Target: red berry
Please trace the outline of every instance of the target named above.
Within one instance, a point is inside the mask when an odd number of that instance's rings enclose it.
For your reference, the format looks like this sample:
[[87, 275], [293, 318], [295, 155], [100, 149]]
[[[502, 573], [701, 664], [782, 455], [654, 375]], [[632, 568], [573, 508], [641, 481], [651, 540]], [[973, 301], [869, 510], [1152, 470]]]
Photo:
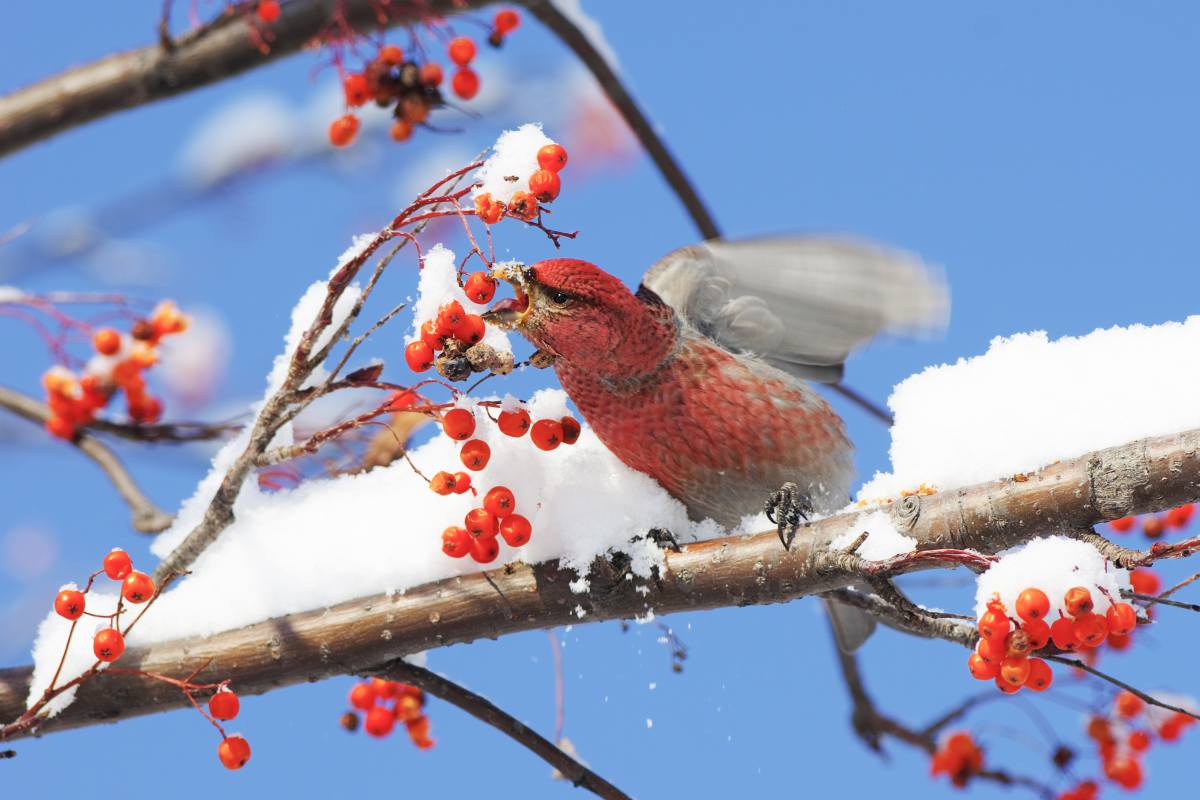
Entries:
[[427, 86], [434, 87], [439, 86], [443, 80], [443, 71], [440, 64], [433, 62], [429, 62], [421, 66], [419, 75], [421, 82]]
[[1115, 531], [1121, 533], [1127, 533], [1132, 529], [1135, 523], [1135, 518], [1131, 517], [1124, 517], [1110, 521], [1109, 526]]
[[1019, 595], [1016, 604], [1016, 609], [1018, 616], [1025, 620], [1043, 619], [1050, 610], [1050, 601], [1044, 592], [1036, 588], [1028, 588]]
[[478, 93], [480, 82], [478, 75], [472, 70], [468, 68], [462, 68], [456, 71], [452, 79], [452, 89], [457, 96], [464, 100], [470, 100]]
[[352, 707], [365, 711], [370, 709], [376, 705], [376, 693], [372, 682], [359, 682], [354, 685], [349, 694], [349, 701]]
[[1024, 685], [1034, 691], [1041, 692], [1049, 688], [1053, 682], [1053, 672], [1050, 666], [1043, 660], [1039, 658], [1029, 658], [1030, 670], [1029, 675]]
[[453, 474], [454, 486], [453, 490], [455, 494], [463, 494], [470, 491], [472, 482], [470, 474], [460, 471]]
[[1115, 709], [1120, 716], [1126, 719], [1130, 719], [1140, 714], [1145, 705], [1144, 701], [1134, 694], [1128, 691], [1122, 691], [1115, 699]]
[[336, 147], [345, 147], [352, 143], [358, 132], [360, 125], [358, 118], [352, 114], [347, 114], [334, 120], [331, 124], [329, 131], [329, 138], [332, 145]]
[[267, 24], [271, 24], [275, 22], [279, 19], [281, 12], [280, 2], [277, 0], [260, 0], [256, 10], [257, 15], [260, 20]]
[[998, 669], [999, 663], [1005, 656], [1003, 643], [993, 645], [993, 640], [981, 639], [977, 644], [976, 651], [984, 661], [990, 664], [996, 664]]
[[1112, 605], [1105, 614], [1110, 634], [1121, 636], [1126, 636], [1133, 631], [1137, 623], [1136, 613], [1133, 607], [1128, 603], [1120, 602]]
[[1143, 781], [1143, 775], [1140, 763], [1131, 757], [1125, 756], [1109, 761], [1105, 766], [1105, 775], [1127, 790], [1133, 790], [1139, 787]]
[[501, 431], [507, 435], [515, 437], [522, 437], [530, 427], [530, 417], [527, 411], [523, 409], [518, 409], [514, 411], [502, 411], [498, 417], [498, 426]]
[[413, 127], [412, 123], [404, 119], [399, 119], [394, 121], [389, 131], [389, 135], [392, 140], [398, 142], [402, 142], [408, 140], [411, 136], [413, 131]]
[[404, 62], [404, 55], [402, 49], [398, 46], [389, 44], [382, 47], [378, 54], [380, 61], [390, 66], [398, 66]]
[[231, 736], [223, 739], [218, 748], [218, 755], [223, 765], [230, 770], [236, 770], [242, 768], [249, 760], [251, 752], [248, 742], [242, 736]]
[[471, 545], [471, 537], [468, 531], [461, 527], [451, 526], [444, 530], [442, 536], [442, 549], [445, 554], [454, 558], [461, 558], [469, 552]]
[[457, 300], [453, 300], [440, 307], [437, 319], [437, 331], [444, 336], [454, 336], [455, 329], [462, 325], [467, 316], [467, 312]]
[[111, 663], [115, 661], [123, 654], [125, 647], [124, 637], [119, 631], [113, 628], [106, 628], [99, 631], [94, 637], [93, 648], [96, 658], [102, 661]]
[[394, 711], [394, 715], [397, 720], [407, 723], [422, 717], [422, 698], [414, 695], [403, 695], [396, 704]]
[[377, 738], [385, 737], [391, 733], [395, 724], [395, 717], [393, 711], [383, 706], [375, 706], [365, 713], [364, 730], [370, 735]]
[[1064, 598], [1064, 604], [1069, 615], [1076, 617], [1091, 612], [1094, 606], [1090, 591], [1084, 587], [1073, 587], [1066, 592]]
[[445, 413], [442, 420], [443, 431], [452, 439], [464, 441], [470, 438], [475, 431], [476, 425], [473, 413], [465, 408], [454, 408]]
[[479, 537], [471, 539], [471, 556], [477, 562], [483, 564], [489, 563], [495, 560], [499, 553], [499, 545], [495, 537]]
[[515, 497], [510, 489], [503, 486], [492, 487], [486, 494], [483, 503], [483, 507], [496, 517], [502, 519], [513, 513], [515, 509]]
[[474, 303], [485, 304], [490, 302], [494, 296], [497, 286], [497, 281], [484, 272], [480, 271], [472, 273], [467, 279], [464, 288], [467, 295]]
[[497, 533], [497, 518], [484, 508], [475, 508], [466, 513], [464, 521], [466, 530], [475, 537], [494, 538]]
[[1007, 617], [996, 611], [987, 611], [980, 619], [978, 625], [979, 633], [984, 639], [994, 641], [1003, 641], [1011, 629], [1011, 623]]
[[208, 705], [209, 712], [216, 720], [228, 721], [233, 719], [238, 715], [240, 708], [240, 700], [235, 693], [227, 689], [221, 689], [210, 698]]
[[1142, 523], [1143, 534], [1150, 539], [1160, 539], [1165, 532], [1165, 524], [1162, 518], [1154, 515], [1150, 515], [1145, 518]]
[[1103, 644], [1108, 634], [1108, 626], [1105, 616], [1089, 612], [1076, 617], [1074, 624], [1074, 632], [1082, 648], [1094, 648]]
[[558, 174], [552, 171], [544, 169], [539, 169], [532, 174], [529, 180], [529, 191], [542, 203], [551, 202], [559, 195], [561, 184]]
[[1007, 657], [1000, 663], [999, 674], [1000, 679], [1011, 686], [1023, 686], [1029, 677], [1032, 668], [1029, 659], [1022, 657]]
[[145, 602], [152, 598], [155, 592], [155, 583], [149, 575], [136, 571], [131, 571], [124, 579], [122, 587], [122, 593], [125, 599], [131, 603], [138, 604]]
[[460, 451], [460, 459], [467, 468], [473, 470], [482, 470], [487, 464], [490, 459], [490, 448], [485, 441], [474, 439], [465, 443]]
[[124, 550], [118, 549], [113, 549], [103, 560], [103, 568], [105, 573], [110, 579], [117, 580], [123, 580], [132, 570], [132, 563], [130, 557]]
[[365, 75], [353, 73], [344, 78], [343, 87], [346, 104], [353, 107], [360, 106], [372, 99], [372, 93]]
[[1190, 503], [1172, 509], [1167, 512], [1164, 518], [1165, 526], [1172, 528], [1183, 528], [1187, 526], [1195, 512], [1196, 505]]
[[1026, 635], [1031, 650], [1038, 650], [1045, 646], [1050, 641], [1051, 635], [1051, 630], [1049, 625], [1042, 619], [1035, 619], [1026, 622], [1021, 629]]
[[96, 331], [93, 337], [93, 345], [96, 351], [101, 354], [110, 356], [115, 354], [119, 351], [121, 343], [120, 334], [115, 330], [111, 328], [103, 328]]
[[486, 324], [481, 315], [473, 314], [468, 314], [459, 325], [455, 328], [454, 333], [456, 339], [469, 345], [475, 344], [483, 339], [486, 329]]
[[69, 441], [74, 438], [77, 428], [73, 423], [62, 417], [56, 415], [49, 418], [46, 423], [46, 430], [52, 435], [58, 438]]
[[537, 160], [540, 168], [556, 173], [562, 170], [567, 163], [568, 159], [567, 151], [560, 145], [556, 143], [551, 143], [540, 148], [537, 154]]
[[533, 443], [540, 449], [547, 451], [555, 450], [561, 443], [563, 438], [563, 432], [561, 424], [555, 420], [543, 419], [533, 424], [530, 433]]
[[85, 608], [85, 595], [80, 591], [73, 589], [64, 589], [57, 594], [54, 604], [55, 611], [61, 616], [69, 620], [77, 620], [83, 615]]
[[1135, 730], [1130, 735], [1128, 741], [1129, 747], [1136, 752], [1144, 752], [1150, 747], [1151, 741], [1150, 735], [1146, 731], [1140, 730]]
[[416, 372], [427, 371], [434, 364], [434, 350], [426, 341], [418, 339], [405, 347], [405, 358], [409, 368]]
[[476, 46], [473, 40], [467, 37], [457, 37], [450, 42], [448, 48], [448, 53], [450, 60], [461, 67], [465, 67], [472, 61], [476, 54]]
[[1016, 685], [1008, 683], [1002, 676], [998, 674], [995, 679], [995, 684], [999, 690], [1006, 694], [1015, 694], [1019, 692], [1022, 687], [1021, 683]]
[[520, 17], [517, 11], [510, 9], [502, 9], [495, 14], [494, 21], [494, 28], [496, 32], [502, 35], [506, 34], [517, 28], [520, 22]]
[[577, 442], [581, 432], [581, 427], [578, 421], [571, 417], [567, 416], [560, 419], [560, 424], [563, 430], [562, 440], [564, 444], [571, 445]]
[[521, 219], [532, 221], [538, 214], [538, 204], [537, 200], [533, 195], [523, 192], [517, 191], [510, 199], [508, 207], [508, 211], [513, 215]]
[[977, 653], [973, 652], [969, 657], [968, 662], [968, 667], [971, 674], [976, 680], [993, 680], [998, 674], [998, 665], [987, 661]]
[[456, 490], [456, 481], [455, 476], [450, 473], [443, 471], [438, 471], [430, 481], [430, 488], [436, 493], [440, 495], [448, 495]]
[[1055, 647], [1062, 651], [1069, 652], [1076, 650], [1079, 646], [1079, 641], [1076, 634], [1073, 621], [1066, 617], [1062, 617], [1051, 624], [1051, 639]]
[[1176, 741], [1181, 735], [1183, 727], [1177, 715], [1170, 718], [1159, 727], [1158, 732], [1161, 739], [1170, 742]]
[[511, 547], [519, 547], [529, 542], [532, 530], [530, 522], [523, 516], [516, 514], [511, 514], [500, 521], [500, 534]]
[[484, 222], [489, 225], [497, 224], [503, 217], [505, 210], [504, 204], [493, 199], [490, 193], [485, 192], [480, 194], [475, 197], [475, 208], [477, 216]]
[[1149, 569], [1143, 568], [1139, 568], [1130, 573], [1129, 578], [1133, 589], [1136, 593], [1146, 595], [1156, 595], [1159, 593], [1161, 586], [1160, 580], [1156, 573]]

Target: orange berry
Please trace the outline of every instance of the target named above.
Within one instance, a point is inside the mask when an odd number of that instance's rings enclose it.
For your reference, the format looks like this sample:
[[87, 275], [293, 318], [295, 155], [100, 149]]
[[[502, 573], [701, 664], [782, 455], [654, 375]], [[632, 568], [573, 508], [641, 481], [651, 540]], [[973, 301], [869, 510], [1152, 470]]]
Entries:
[[985, 662], [999, 666], [1000, 661], [1004, 658], [1004, 647], [1003, 643], [997, 644], [993, 644], [994, 640], [980, 639], [977, 644], [976, 651]]
[[442, 421], [443, 431], [452, 439], [464, 441], [470, 438], [474, 432], [476, 427], [474, 415], [470, 410], [463, 408], [456, 408], [448, 410], [443, 416]]
[[1092, 717], [1090, 720], [1086, 730], [1088, 737], [1099, 743], [1110, 742], [1114, 740], [1111, 731], [1108, 721], [1100, 717]]
[[472, 536], [489, 538], [497, 536], [497, 518], [484, 508], [476, 508], [467, 512], [464, 521], [466, 529]]
[[224, 721], [232, 720], [238, 715], [240, 708], [240, 700], [235, 693], [223, 687], [211, 697], [208, 704], [209, 713], [216, 719]]
[[1110, 634], [1115, 634], [1119, 636], [1126, 636], [1132, 632], [1136, 626], [1137, 622], [1136, 612], [1129, 603], [1119, 602], [1112, 605], [1105, 614]]
[[515, 216], [521, 219], [531, 221], [537, 217], [538, 213], [538, 203], [536, 197], [524, 192], [516, 192], [511, 198], [508, 205], [508, 211]]
[[428, 370], [434, 364], [434, 350], [426, 341], [418, 339], [405, 347], [405, 359], [410, 369], [417, 373]]
[[465, 67], [472, 61], [476, 54], [476, 46], [473, 40], [467, 37], [457, 37], [450, 42], [448, 46], [448, 55], [453, 62], [461, 67]]
[[55, 415], [50, 417], [45, 424], [46, 430], [52, 435], [58, 438], [69, 441], [74, 438], [77, 429], [75, 424], [60, 416]]
[[496, 32], [502, 35], [506, 34], [517, 28], [520, 22], [520, 17], [517, 11], [510, 9], [502, 9], [495, 14], [494, 21], [494, 28]]
[[976, 680], [993, 680], [998, 674], [999, 668], [996, 663], [987, 661], [977, 653], [973, 652], [969, 657], [968, 662], [968, 667], [971, 674]]
[[390, 137], [393, 141], [400, 142], [408, 140], [411, 136], [413, 131], [413, 127], [412, 123], [405, 119], [398, 119], [393, 122], [389, 132]]
[[464, 67], [456, 71], [452, 79], [452, 89], [457, 96], [464, 100], [470, 100], [478, 93], [480, 82], [478, 75], [473, 70]]
[[1030, 660], [1024, 657], [1016, 656], [1007, 657], [1000, 663], [999, 672], [1000, 679], [1012, 686], [1023, 686], [1030, 675], [1031, 669]]
[[1114, 705], [1117, 712], [1122, 718], [1129, 719], [1135, 717], [1142, 711], [1145, 705], [1144, 701], [1136, 695], [1128, 691], [1122, 691], [1115, 699]]
[[354, 114], [347, 114], [334, 120], [331, 124], [329, 131], [329, 138], [332, 145], [336, 147], [345, 147], [352, 143], [358, 132], [360, 125], [359, 119]]
[[1132, 636], [1128, 634], [1124, 635], [1117, 634], [1110, 632], [1106, 642], [1108, 647], [1116, 651], [1123, 651], [1129, 648], [1132, 643]]
[[138, 604], [145, 602], [152, 598], [155, 593], [155, 583], [149, 575], [138, 571], [132, 571], [123, 579], [122, 592], [125, 599], [131, 603]]
[[1049, 599], [1044, 592], [1036, 588], [1028, 588], [1019, 595], [1016, 604], [1016, 609], [1018, 616], [1025, 620], [1041, 620], [1049, 613], [1050, 605]]
[[393, 712], [384, 706], [375, 706], [366, 713], [364, 721], [364, 730], [370, 735], [377, 738], [385, 737], [393, 731], [396, 719]]
[[422, 700], [418, 696], [412, 695], [403, 695], [397, 702], [394, 710], [394, 714], [397, 720], [407, 723], [421, 717]]
[[490, 302], [494, 296], [497, 286], [497, 281], [484, 272], [479, 271], [471, 274], [466, 280], [464, 289], [469, 299], [478, 304], [485, 304]]
[[567, 151], [559, 144], [555, 143], [551, 143], [540, 148], [537, 154], [537, 160], [540, 168], [556, 173], [562, 170], [567, 163], [568, 159]]
[[61, 616], [69, 620], [77, 620], [83, 615], [85, 608], [85, 597], [82, 592], [72, 589], [64, 589], [57, 594], [54, 604], [55, 611]]
[[1144, 518], [1142, 524], [1142, 530], [1144, 535], [1150, 539], [1157, 539], [1162, 537], [1165, 532], [1165, 524], [1162, 518], [1154, 515], [1151, 515]]
[[116, 354], [120, 350], [121, 341], [120, 334], [115, 330], [111, 328], [103, 328], [96, 331], [93, 337], [93, 346], [98, 353], [109, 356]]
[[480, 537], [471, 539], [471, 556], [478, 563], [484, 564], [489, 563], [495, 560], [499, 553], [499, 545], [496, 538], [494, 537]]
[[454, 336], [455, 329], [462, 325], [467, 316], [467, 312], [457, 300], [453, 300], [441, 306], [438, 313], [437, 322], [438, 332], [444, 336]]
[[1004, 679], [1002, 675], [998, 674], [994, 681], [995, 685], [1005, 694], [1016, 694], [1022, 688], [1022, 684], [1011, 684]]
[[530, 433], [533, 443], [541, 450], [550, 451], [555, 449], [562, 443], [563, 433], [561, 424], [555, 420], [543, 419], [533, 424]]
[[1103, 644], [1108, 634], [1108, 625], [1105, 617], [1089, 612], [1076, 617], [1074, 624], [1074, 632], [1082, 648], [1094, 648]]
[[1090, 591], [1084, 587], [1073, 587], [1066, 592], [1064, 598], [1064, 604], [1068, 614], [1075, 617], [1092, 612], [1094, 605]]
[[421, 82], [427, 86], [434, 87], [439, 86], [443, 80], [443, 71], [440, 64], [433, 62], [428, 62], [421, 66], [419, 74]]
[[1018, 656], [1023, 657], [1028, 655], [1033, 648], [1031, 639], [1023, 629], [1015, 629], [1008, 634], [1003, 643], [1003, 650], [1006, 656]]
[[113, 628], [105, 628], [96, 633], [93, 642], [93, 651], [98, 660], [110, 663], [116, 661], [123, 653], [125, 649], [125, 643], [123, 635], [117, 630]]
[[483, 503], [483, 507], [496, 517], [502, 519], [512, 514], [515, 509], [515, 497], [510, 489], [503, 486], [492, 487], [486, 494]]
[[1029, 661], [1030, 670], [1029, 675], [1024, 685], [1034, 691], [1041, 692], [1049, 688], [1053, 682], [1053, 672], [1048, 663], [1039, 658], [1031, 658]]
[[260, 0], [256, 10], [256, 14], [261, 21], [267, 24], [271, 24], [275, 22], [279, 19], [281, 12], [281, 5], [279, 0]]
[[470, 551], [471, 537], [468, 531], [458, 526], [451, 526], [444, 530], [442, 536], [442, 549], [445, 554], [455, 558], [460, 558], [466, 555]]
[[477, 216], [484, 222], [490, 225], [498, 223], [502, 218], [505, 211], [505, 205], [493, 199], [490, 193], [483, 193], [475, 197], [475, 207]]
[[376, 705], [377, 696], [373, 683], [369, 682], [359, 682], [354, 685], [349, 694], [349, 701], [352, 707], [365, 711], [370, 709]]
[[561, 418], [560, 423], [563, 429], [563, 435], [562, 440], [564, 444], [571, 445], [577, 442], [581, 432], [581, 427], [578, 421], [569, 416]]
[[346, 104], [353, 107], [360, 106], [372, 99], [372, 93], [365, 75], [354, 73], [347, 76], [343, 82], [343, 87]]
[[979, 634], [985, 639], [992, 641], [1003, 641], [1011, 629], [1011, 624], [1008, 618], [1001, 613], [994, 611], [987, 611], [980, 619], [978, 625]]
[[1051, 629], [1044, 619], [1033, 619], [1025, 623], [1021, 629], [1025, 634], [1029, 642], [1030, 650], [1039, 650], [1044, 647], [1050, 641], [1051, 635]]
[[475, 344], [482, 340], [486, 330], [486, 324], [481, 315], [473, 314], [467, 314], [463, 320], [455, 329], [455, 338], [464, 343], [470, 345]]
[[404, 55], [402, 49], [395, 45], [390, 44], [382, 47], [379, 52], [378, 57], [384, 63], [390, 66], [398, 66], [404, 62]]
[[469, 474], [461, 471], [453, 474], [454, 486], [453, 490], [455, 494], [463, 494], [470, 490], [471, 486], [471, 478]]
[[524, 409], [518, 409], [514, 411], [502, 411], [498, 417], [498, 428], [507, 435], [515, 437], [522, 437], [529, 429], [531, 424], [528, 412]]
[[1153, 570], [1145, 568], [1140, 568], [1132, 571], [1129, 576], [1133, 590], [1137, 593], [1147, 595], [1156, 595], [1160, 592], [1161, 584], [1160, 579]]
[[408, 95], [401, 101], [401, 115], [403, 119], [415, 125], [425, 122], [428, 118], [430, 111], [430, 106], [428, 101], [422, 96], [412, 95]]
[[1114, 759], [1105, 764], [1105, 775], [1127, 790], [1133, 790], [1139, 787], [1143, 781], [1143, 774], [1139, 762], [1129, 756]]
[[434, 475], [430, 482], [430, 488], [436, 493], [440, 495], [447, 495], [455, 491], [455, 476], [445, 471], [440, 471]]
[[436, 320], [428, 320], [420, 325], [420, 339], [428, 345], [434, 352], [443, 349], [444, 344], [443, 336], [440, 334]]
[[250, 760], [251, 751], [248, 743], [242, 736], [231, 736], [223, 739], [218, 748], [218, 755], [223, 765], [230, 770], [236, 770], [241, 768]]
[[539, 169], [532, 174], [528, 182], [529, 190], [539, 201], [544, 203], [553, 201], [560, 194], [561, 182], [557, 173], [544, 169]]
[[467, 468], [473, 470], [482, 470], [487, 464], [490, 459], [490, 448], [484, 440], [474, 439], [465, 443], [460, 451], [460, 459]]
[[519, 547], [529, 542], [532, 530], [530, 522], [524, 517], [517, 514], [511, 514], [500, 521], [499, 526], [500, 534], [511, 547]]
[[1127, 533], [1132, 529], [1136, 521], [1134, 517], [1122, 517], [1109, 522], [1109, 527], [1113, 530], [1120, 533]]
[[132, 570], [132, 563], [130, 557], [124, 550], [118, 549], [114, 549], [104, 557], [102, 564], [103, 569], [108, 578], [115, 580], [123, 580]]

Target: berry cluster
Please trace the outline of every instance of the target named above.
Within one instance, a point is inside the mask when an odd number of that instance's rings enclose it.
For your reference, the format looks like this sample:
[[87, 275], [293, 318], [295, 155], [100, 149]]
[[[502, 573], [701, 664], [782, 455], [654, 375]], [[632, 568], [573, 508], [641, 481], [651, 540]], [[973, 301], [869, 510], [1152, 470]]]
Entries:
[[[382, 108], [392, 107], [394, 120], [390, 129], [390, 137], [399, 143], [410, 138], [415, 126], [424, 124], [433, 110], [447, 105], [439, 87], [444, 81], [443, 65], [433, 61], [421, 63], [407, 58], [402, 48], [392, 44], [380, 46], [376, 55], [358, 72], [346, 74], [342, 80], [347, 113], [332, 122], [329, 131], [330, 142], [336, 147], [345, 147], [353, 142], [360, 128], [360, 120], [350, 109], [361, 107], [372, 101]], [[447, 47], [447, 57], [457, 66], [450, 83], [452, 92], [461, 100], [470, 100], [477, 95], [481, 82], [480, 77], [470, 66], [477, 53], [476, 43], [470, 38], [461, 36], [451, 40]], [[488, 42], [498, 48], [507, 35], [519, 26], [520, 18], [515, 10], [505, 9], [497, 12]]]
[[125, 652], [125, 637], [116, 625], [122, 608], [120, 602], [116, 611], [111, 614], [98, 614], [86, 610], [86, 595], [96, 578], [103, 574], [113, 580], [121, 582], [121, 597], [132, 604], [144, 604], [155, 596], [156, 588], [153, 579], [147, 574], [133, 570], [131, 558], [124, 550], [114, 549], [103, 559], [102, 569], [93, 574], [82, 591], [75, 588], [62, 588], [55, 598], [54, 609], [63, 618], [75, 622], [85, 615], [108, 619], [109, 626], [98, 631], [93, 638], [93, 651], [99, 661], [109, 663], [116, 661]]
[[1136, 626], [1137, 616], [1132, 606], [1123, 602], [1114, 602], [1104, 615], [1095, 613], [1091, 590], [1079, 585], [1068, 590], [1062, 600], [1066, 612], [1051, 624], [1046, 622], [1051, 610], [1050, 599], [1037, 587], [1026, 588], [1018, 597], [1016, 604], [1017, 619], [1010, 618], [1000, 598], [993, 598], [978, 622], [980, 641], [968, 660], [968, 668], [973, 677], [980, 680], [993, 680], [1001, 691], [1013, 695], [1023, 687], [1041, 692], [1053, 683], [1053, 672], [1046, 662], [1030, 655], [1052, 643], [1057, 650], [1068, 652], [1095, 650], [1111, 637], [1128, 637]]
[[[1102, 765], [1105, 778], [1127, 790], [1134, 790], [1142, 785], [1144, 778], [1142, 760], [1156, 739], [1165, 742], [1174, 742], [1197, 720], [1186, 714], [1149, 706], [1138, 695], [1125, 690], [1116, 696], [1108, 714], [1097, 714], [1088, 720], [1087, 735], [1095, 743]], [[1095, 781], [1087, 781], [1060, 796], [1059, 800], [1089, 800], [1096, 795]]]
[[982, 771], [984, 756], [983, 751], [975, 742], [968, 732], [956, 732], [945, 738], [938, 749], [933, 753], [931, 763], [931, 774], [935, 776], [942, 774], [947, 775], [954, 786], [961, 788], [965, 787], [973, 776]]
[[1196, 505], [1189, 503], [1169, 510], [1162, 514], [1148, 514], [1141, 517], [1125, 517], [1113, 520], [1109, 523], [1109, 527], [1115, 532], [1124, 534], [1131, 532], [1139, 522], [1143, 533], [1147, 539], [1154, 540], [1160, 539], [1168, 530], [1180, 530], [1186, 528], [1190, 523], [1195, 513]]
[[423, 710], [426, 698], [424, 692], [420, 688], [400, 682], [376, 678], [358, 683], [349, 692], [349, 702], [356, 711], [347, 712], [342, 718], [342, 726], [350, 731], [356, 730], [359, 723], [358, 711], [363, 713], [363, 728], [370, 735], [377, 738], [384, 738], [392, 733], [397, 722], [403, 722], [411, 740], [419, 749], [428, 749], [434, 746], [434, 741], [430, 736], [430, 722]]
[[125, 392], [129, 416], [134, 423], [152, 423], [158, 421], [162, 413], [162, 401], [147, 392], [144, 371], [158, 362], [157, 346], [164, 336], [181, 332], [187, 328], [187, 320], [171, 301], [164, 301], [157, 306], [149, 318], [134, 321], [129, 334], [123, 334], [112, 328], [100, 328], [93, 333], [92, 342], [96, 355], [87, 364], [81, 377], [63, 366], [52, 367], [42, 378], [51, 412], [45, 428], [56, 437], [69, 440], [74, 437], [78, 428], [91, 422], [99, 410], [105, 407], [119, 390]]
[[528, 191], [517, 191], [506, 204], [496, 199], [487, 191], [475, 196], [476, 215], [487, 224], [497, 224], [506, 214], [528, 221], [534, 220], [539, 215], [539, 204], [551, 203], [560, 194], [561, 182], [558, 174], [566, 165], [568, 158], [567, 152], [559, 143], [544, 145], [537, 153], [538, 169], [530, 175], [527, 186]]

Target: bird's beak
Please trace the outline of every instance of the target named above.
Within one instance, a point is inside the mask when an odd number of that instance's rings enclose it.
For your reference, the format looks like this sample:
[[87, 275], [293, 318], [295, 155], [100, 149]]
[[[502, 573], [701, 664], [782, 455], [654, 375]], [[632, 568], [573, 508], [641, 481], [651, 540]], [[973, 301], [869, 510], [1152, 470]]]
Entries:
[[491, 309], [482, 315], [484, 321], [506, 330], [512, 330], [522, 326], [532, 311], [531, 295], [536, 293], [536, 283], [532, 280], [528, 269], [519, 265], [507, 265], [494, 268], [492, 277], [509, 283], [514, 288], [515, 297], [501, 300], [494, 304]]

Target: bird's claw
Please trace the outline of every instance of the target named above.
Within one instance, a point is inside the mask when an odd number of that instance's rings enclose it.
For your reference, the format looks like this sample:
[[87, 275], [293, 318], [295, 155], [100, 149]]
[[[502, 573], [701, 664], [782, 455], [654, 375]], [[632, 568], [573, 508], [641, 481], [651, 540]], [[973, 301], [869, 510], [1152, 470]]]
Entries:
[[801, 492], [796, 483], [786, 482], [769, 496], [764, 505], [765, 512], [769, 520], [777, 525], [780, 540], [785, 549], [789, 549], [801, 521], [807, 521], [814, 510], [810, 498]]

